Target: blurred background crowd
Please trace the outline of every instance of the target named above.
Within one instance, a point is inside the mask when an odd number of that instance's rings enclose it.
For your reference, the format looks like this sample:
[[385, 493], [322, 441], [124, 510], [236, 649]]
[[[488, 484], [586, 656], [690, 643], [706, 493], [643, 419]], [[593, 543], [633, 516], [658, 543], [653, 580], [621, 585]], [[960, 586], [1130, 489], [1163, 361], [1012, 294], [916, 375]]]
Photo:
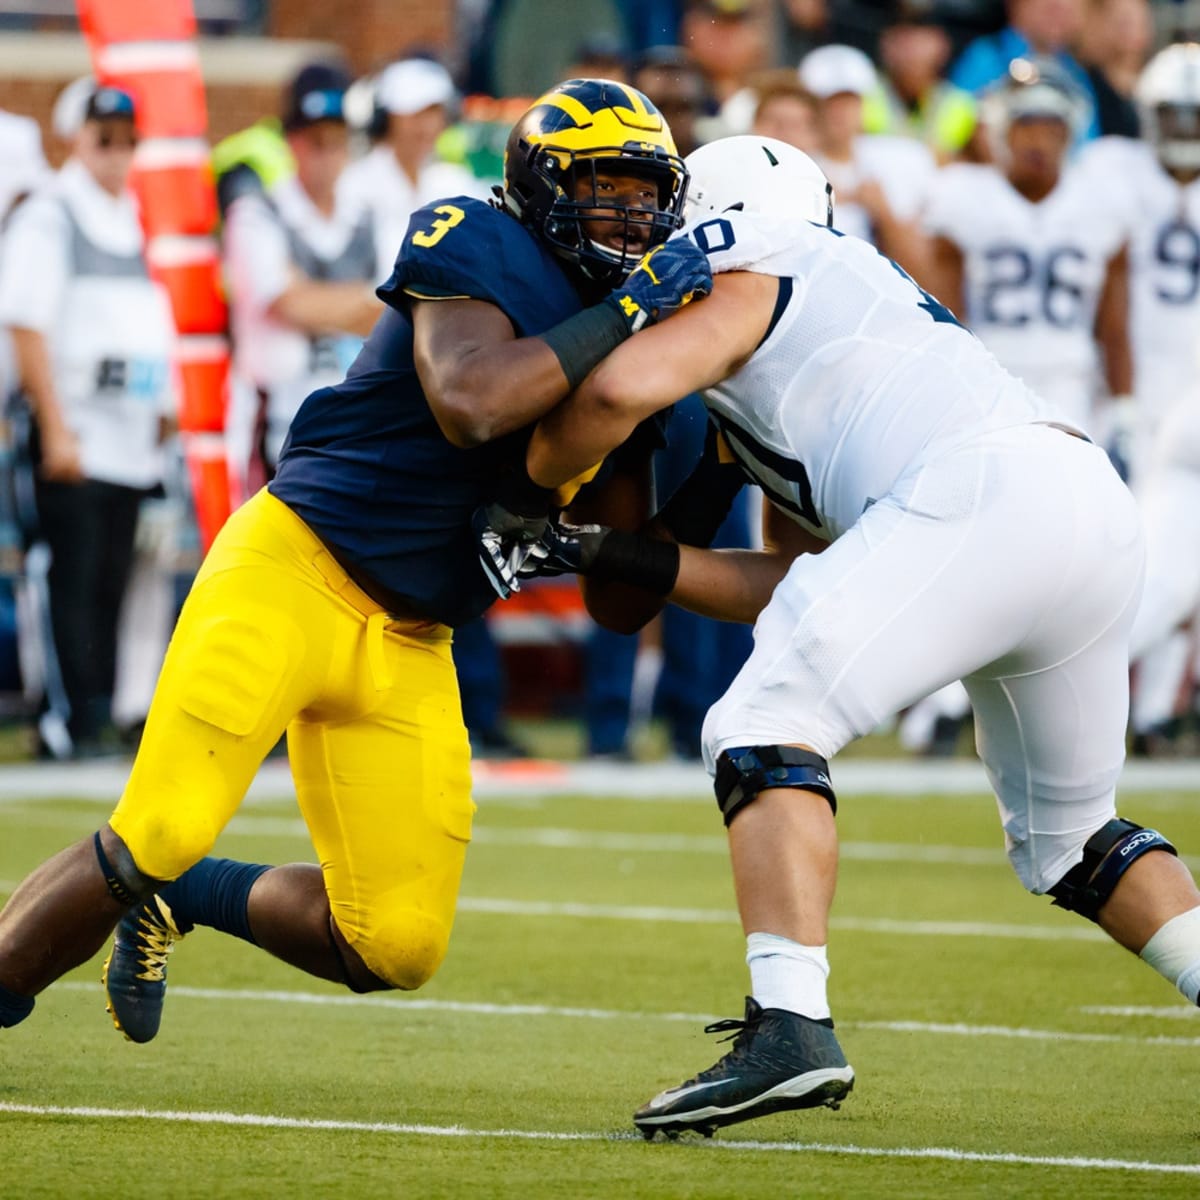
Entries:
[[[341, 15], [308, 0], [196, 0], [233, 360], [226, 424], [235, 502], [269, 479], [290, 420], [306, 393], [342, 375], [381, 308], [372, 288], [387, 276], [413, 209], [444, 195], [488, 196], [501, 175], [507, 129], [534, 96], [565, 77], [598, 76], [633, 83], [663, 110], [682, 155], [715, 138], [748, 131], [780, 138], [814, 155], [836, 187], [838, 229], [872, 241], [975, 330], [1004, 361], [1108, 447], [1136, 488], [1150, 489], [1155, 438], [1171, 402], [1189, 400], [1200, 324], [1200, 166], [1178, 148], [1200, 143], [1200, 56], [1175, 70], [1169, 102], [1147, 101], [1147, 64], [1160, 49], [1200, 33], [1200, 2], [1145, 0], [367, 0]], [[65, 759], [118, 752], [135, 744], [169, 632], [201, 553], [173, 423], [178, 379], [170, 312], [150, 275], [129, 174], [139, 152], [136, 98], [90, 80], [71, 0], [15, 0], [0, 9], [0, 213], [0, 392], [0, 715], [14, 735], [4, 752]], [[477, 754], [511, 756], [547, 749], [606, 758], [698, 757], [700, 721], [747, 656], [751, 632], [670, 610], [639, 639], [607, 634], [589, 623], [570, 581], [542, 580], [455, 636], [465, 715]], [[1195, 651], [1189, 612], [1145, 652], [1133, 726], [1137, 750], [1169, 752], [1190, 720]], [[913, 752], [948, 753], [964, 746], [965, 696], [953, 687], [908, 713], [897, 734]], [[677, 405], [656, 469], [660, 498], [670, 494], [700, 454], [706, 417], [695, 396]], [[746, 491], [716, 544], [753, 545], [760, 499]], [[531, 731], [564, 717], [571, 731], [551, 743]], [[1168, 128], [1157, 118], [1170, 109], [1186, 127], [1190, 102], [1193, 128]], [[1137, 241], [1152, 209], [1158, 222], [1146, 249]], [[1138, 308], [1139, 287], [1159, 306]]]

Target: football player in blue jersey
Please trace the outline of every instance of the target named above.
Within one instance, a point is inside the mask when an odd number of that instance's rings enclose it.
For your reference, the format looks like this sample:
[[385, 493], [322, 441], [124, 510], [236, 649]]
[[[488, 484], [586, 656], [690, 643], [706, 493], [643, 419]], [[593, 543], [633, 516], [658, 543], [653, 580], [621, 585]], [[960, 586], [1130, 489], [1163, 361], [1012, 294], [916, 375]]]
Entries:
[[[418, 987], [432, 975], [446, 952], [472, 820], [468, 748], [450, 652], [452, 628], [483, 613], [497, 592], [477, 560], [470, 516], [486, 499], [501, 495], [509, 512], [522, 513], [521, 471], [505, 478], [506, 463], [523, 461], [532, 423], [565, 397], [607, 350], [712, 287], [707, 261], [691, 242], [666, 240], [680, 223], [688, 176], [659, 111], [633, 88], [605, 81], [573, 79], [542, 96], [516, 124], [507, 146], [505, 182], [496, 207], [459, 196], [415, 212], [391, 277], [378, 291], [387, 307], [343, 383], [310, 394], [294, 420], [274, 481], [230, 518], [200, 569], [172, 640], [129, 782], [108, 824], [39, 867], [16, 889], [0, 916], [0, 1026], [15, 1026], [31, 1013], [37, 994], [118, 932], [104, 975], [113, 1022], [133, 1041], [149, 1041], [160, 1026], [167, 956], [177, 939], [198, 924], [235, 934], [309, 973], [361, 991]], [[271, 867], [208, 857], [263, 759], [286, 729], [298, 800], [320, 862]], [[641, 521], [650, 500], [646, 459], [654, 434], [644, 429], [591, 478], [571, 511], [617, 523]], [[613, 618], [618, 594], [593, 587], [587, 599], [596, 616]]]

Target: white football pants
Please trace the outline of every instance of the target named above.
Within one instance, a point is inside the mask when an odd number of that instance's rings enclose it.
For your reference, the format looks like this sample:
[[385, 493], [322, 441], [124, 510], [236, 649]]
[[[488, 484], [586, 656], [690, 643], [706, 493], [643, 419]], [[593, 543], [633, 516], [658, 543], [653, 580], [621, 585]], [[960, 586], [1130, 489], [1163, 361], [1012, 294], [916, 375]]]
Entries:
[[917, 464], [822, 554], [798, 557], [756, 623], [754, 650], [730, 688], [708, 713], [702, 738], [710, 772], [722, 751], [740, 745], [805, 744], [827, 758], [904, 707], [956, 679], [963, 679], [975, 710], [977, 747], [997, 797], [1010, 859], [1025, 887], [1041, 894], [1080, 860], [1084, 841], [1115, 814], [1114, 790], [1122, 766], [1128, 706], [1128, 640], [1142, 585], [1143, 541], [1137, 507], [1100, 448], [1045, 424], [995, 432]]

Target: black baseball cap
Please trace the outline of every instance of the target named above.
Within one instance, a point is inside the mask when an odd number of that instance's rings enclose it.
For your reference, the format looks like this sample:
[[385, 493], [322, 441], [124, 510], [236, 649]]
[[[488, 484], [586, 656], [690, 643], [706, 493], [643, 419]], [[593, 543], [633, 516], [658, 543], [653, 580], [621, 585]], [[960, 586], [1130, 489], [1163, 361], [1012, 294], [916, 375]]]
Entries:
[[343, 105], [345, 93], [351, 82], [349, 74], [339, 66], [329, 63], [315, 63], [304, 66], [285, 90], [283, 112], [284, 128], [290, 130], [300, 128], [323, 121], [346, 122]]
[[135, 103], [131, 94], [117, 87], [106, 85], [94, 88], [89, 97], [85, 110], [84, 120], [124, 119], [133, 120], [135, 116]]

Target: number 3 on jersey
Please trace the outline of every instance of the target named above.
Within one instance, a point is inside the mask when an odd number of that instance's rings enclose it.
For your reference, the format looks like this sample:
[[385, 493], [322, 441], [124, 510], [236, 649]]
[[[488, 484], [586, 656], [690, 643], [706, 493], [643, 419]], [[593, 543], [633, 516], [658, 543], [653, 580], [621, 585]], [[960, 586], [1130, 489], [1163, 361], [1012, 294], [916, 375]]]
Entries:
[[412, 240], [415, 245], [425, 248], [433, 247], [452, 229], [463, 221], [465, 214], [463, 210], [453, 205], [445, 204], [437, 206], [433, 211], [439, 215], [433, 222], [429, 231], [418, 231], [413, 233]]

